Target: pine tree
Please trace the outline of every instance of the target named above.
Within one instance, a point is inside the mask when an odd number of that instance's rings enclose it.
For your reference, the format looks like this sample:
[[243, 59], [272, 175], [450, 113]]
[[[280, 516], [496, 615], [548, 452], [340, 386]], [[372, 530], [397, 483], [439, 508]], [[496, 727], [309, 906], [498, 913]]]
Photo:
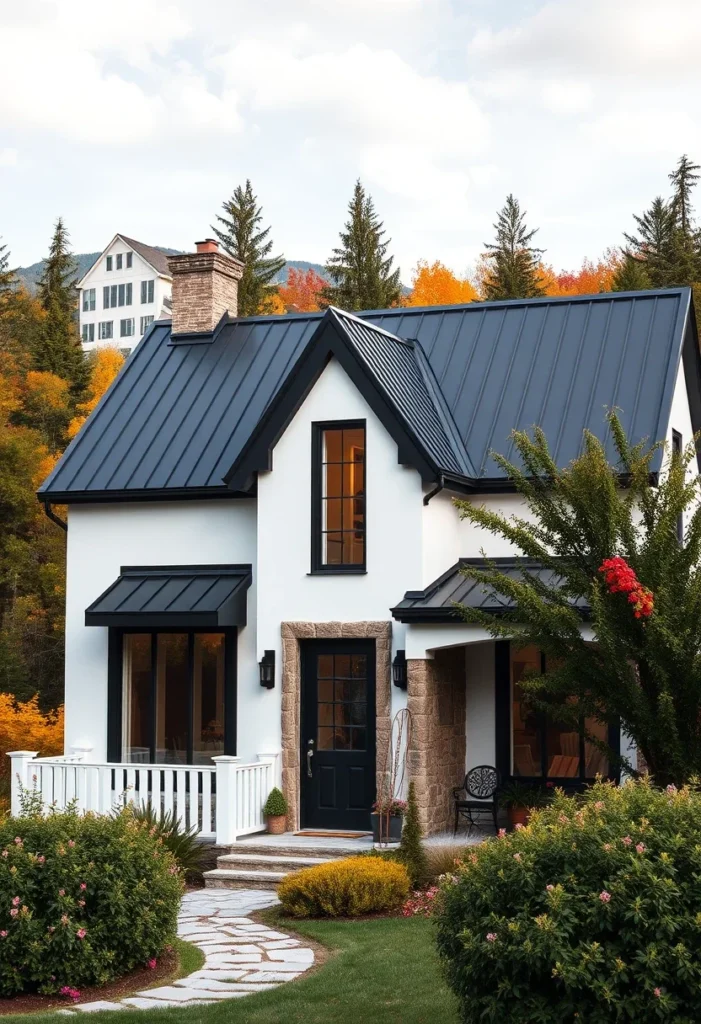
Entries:
[[692, 163], [684, 154], [679, 160], [676, 170], [669, 175], [673, 190], [670, 206], [675, 222], [673, 237], [673, 261], [675, 269], [675, 284], [689, 285], [701, 279], [701, 236], [694, 224], [691, 194], [700, 176], [696, 172], [701, 169], [698, 165]]
[[333, 252], [326, 265], [326, 270], [333, 283], [324, 288], [320, 297], [322, 306], [334, 305], [349, 311], [385, 308], [398, 305], [401, 295], [400, 269], [393, 269], [393, 257], [387, 253], [391, 239], [385, 239], [384, 223], [378, 219], [372, 199], [358, 179], [348, 207], [350, 217], [340, 235], [340, 245]]
[[519, 203], [513, 195], [509, 194], [494, 226], [496, 233], [496, 243], [485, 243], [486, 250], [485, 259], [492, 261], [491, 270], [484, 285], [485, 299], [496, 300], [537, 297], [545, 293], [540, 281], [539, 268], [541, 257], [545, 250], [535, 247], [531, 243], [538, 229], [528, 229], [525, 223], [525, 212], [521, 212]]
[[675, 245], [675, 230], [676, 214], [671, 204], [665, 202], [659, 195], [653, 201], [649, 209], [639, 216], [634, 214], [634, 219], [638, 227], [638, 233], [634, 235], [624, 233], [628, 246], [626, 254], [644, 264], [652, 287], [669, 287], [678, 283], [677, 276]]
[[693, 208], [691, 204], [691, 193], [699, 178], [697, 171], [701, 170], [701, 166], [692, 163], [685, 153], [679, 160], [676, 170], [668, 175], [673, 187], [672, 205], [675, 211], [681, 231], [687, 236], [693, 234]]
[[52, 373], [68, 381], [74, 398], [82, 398], [89, 379], [89, 368], [80, 343], [76, 313], [77, 295], [75, 287], [76, 275], [76, 265], [68, 244], [69, 237], [61, 217], [56, 222], [38, 293], [45, 317], [34, 353], [35, 369]]
[[423, 834], [420, 822], [415, 792], [415, 785], [413, 781], [409, 783], [407, 806], [403, 826], [398, 856], [401, 862], [405, 865], [413, 887], [418, 888], [426, 881], [428, 874], [427, 858], [422, 843]]
[[252, 189], [251, 182], [247, 179], [244, 187], [237, 186], [230, 199], [223, 203], [224, 216], [217, 215], [217, 220], [222, 227], [213, 226], [213, 230], [226, 252], [244, 264], [243, 275], [238, 288], [238, 315], [248, 316], [263, 312], [276, 288], [272, 283], [286, 263], [284, 256], [270, 257], [274, 242], [269, 238], [270, 228], [261, 229], [262, 209]]
[[0, 300], [16, 288], [16, 280], [14, 272], [10, 269], [9, 265], [10, 253], [5, 244], [0, 243]]
[[613, 291], [623, 292], [649, 289], [652, 285], [644, 262], [626, 253], [614, 274], [611, 287]]

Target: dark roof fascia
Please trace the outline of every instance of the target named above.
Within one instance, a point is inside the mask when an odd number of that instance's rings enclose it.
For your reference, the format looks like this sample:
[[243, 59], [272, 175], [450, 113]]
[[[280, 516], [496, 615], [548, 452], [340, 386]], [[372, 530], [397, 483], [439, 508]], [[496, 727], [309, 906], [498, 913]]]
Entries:
[[[692, 427], [694, 434], [701, 432], [701, 351], [699, 347], [699, 341], [693, 295], [690, 293], [685, 333], [682, 346], [681, 358], [683, 362], [688, 402]], [[701, 473], [701, 446], [697, 446], [697, 466]]]
[[46, 495], [39, 492], [37, 496], [41, 502], [49, 500], [55, 505], [120, 503], [125, 502], [150, 502], [200, 500], [238, 500], [251, 498], [252, 493], [232, 490], [224, 486], [213, 487], [141, 489], [137, 490], [124, 489], [90, 492], [52, 492]]
[[281, 389], [270, 404], [238, 458], [224, 478], [225, 483], [239, 490], [250, 487], [255, 472], [271, 470], [273, 449], [317, 381], [331, 358], [335, 357], [398, 445], [398, 463], [413, 465], [425, 480], [435, 480], [439, 470], [398, 410], [375, 380], [374, 376], [347, 338], [333, 309], [328, 309]]

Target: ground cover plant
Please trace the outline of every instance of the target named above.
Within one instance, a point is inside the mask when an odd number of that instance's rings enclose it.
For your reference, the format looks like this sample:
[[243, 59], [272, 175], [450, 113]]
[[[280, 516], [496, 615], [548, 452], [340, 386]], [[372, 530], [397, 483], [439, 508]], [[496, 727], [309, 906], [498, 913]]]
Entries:
[[35, 796], [25, 796], [25, 814], [0, 821], [0, 996], [7, 997], [22, 993], [58, 994], [63, 989], [102, 985], [157, 957], [174, 938], [182, 885], [178, 866], [156, 831], [126, 811], [116, 817], [83, 815], [72, 812], [42, 814], [40, 802]]
[[284, 912], [295, 918], [312, 917], [354, 917], [376, 913], [394, 912], [400, 908], [408, 896], [410, 885], [407, 869], [401, 863], [382, 857], [351, 857], [341, 860], [333, 861], [292, 873], [285, 877], [278, 888], [278, 893]]
[[529, 826], [472, 849], [452, 879], [445, 881], [438, 899], [438, 946], [448, 980], [459, 999], [463, 1024], [489, 1024], [507, 1019], [514, 1024], [550, 1024], [672, 1021], [683, 1024], [698, 1020], [701, 992], [701, 796], [694, 787], [655, 789], [648, 779], [619, 786], [599, 782], [578, 800], [557, 792], [552, 806], [535, 812]]

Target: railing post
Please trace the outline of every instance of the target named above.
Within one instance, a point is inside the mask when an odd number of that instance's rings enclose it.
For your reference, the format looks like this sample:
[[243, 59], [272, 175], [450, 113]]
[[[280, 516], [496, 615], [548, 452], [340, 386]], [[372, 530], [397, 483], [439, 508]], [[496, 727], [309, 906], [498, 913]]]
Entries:
[[11, 760], [11, 813], [13, 817], [19, 815], [21, 810], [21, 796], [22, 788], [28, 788], [28, 765], [38, 756], [38, 752], [24, 751], [13, 751], [6, 754]]
[[[280, 765], [281, 761], [280, 752], [273, 753], [258, 753], [257, 755], [259, 762], [267, 762], [271, 763], [270, 783], [270, 788], [281, 787]], [[267, 799], [267, 792], [265, 795]]]
[[237, 756], [222, 755], [212, 758], [216, 769], [216, 845], [232, 845], [236, 840], [236, 812], [235, 799], [236, 789], [235, 784], [236, 768], [241, 759]]
[[81, 761], [88, 761], [88, 755], [91, 754], [94, 748], [86, 746], [73, 745], [70, 748], [71, 755]]

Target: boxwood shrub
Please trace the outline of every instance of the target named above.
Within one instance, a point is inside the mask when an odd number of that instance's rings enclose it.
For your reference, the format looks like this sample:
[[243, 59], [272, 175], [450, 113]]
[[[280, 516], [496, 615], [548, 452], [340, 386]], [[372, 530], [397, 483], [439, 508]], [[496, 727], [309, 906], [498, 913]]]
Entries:
[[175, 935], [182, 884], [174, 858], [151, 828], [126, 812], [114, 817], [55, 812], [43, 817], [30, 797], [24, 816], [0, 820], [0, 996], [6, 997], [25, 992], [55, 993], [65, 986], [76, 988], [107, 983], [158, 956]]
[[384, 858], [357, 856], [321, 864], [289, 874], [283, 879], [278, 888], [278, 895], [285, 913], [295, 917], [343, 916], [348, 917], [398, 910], [406, 900], [410, 887], [408, 871], [402, 864]]
[[646, 780], [617, 787], [600, 782], [577, 800], [558, 793], [551, 807], [535, 812], [528, 827], [474, 848], [452, 878], [444, 882], [438, 902], [438, 946], [449, 982], [460, 1000], [462, 1022], [529, 1024], [602, 1024], [612, 1022], [698, 1022], [701, 1005], [701, 796], [695, 788], [656, 790]]

